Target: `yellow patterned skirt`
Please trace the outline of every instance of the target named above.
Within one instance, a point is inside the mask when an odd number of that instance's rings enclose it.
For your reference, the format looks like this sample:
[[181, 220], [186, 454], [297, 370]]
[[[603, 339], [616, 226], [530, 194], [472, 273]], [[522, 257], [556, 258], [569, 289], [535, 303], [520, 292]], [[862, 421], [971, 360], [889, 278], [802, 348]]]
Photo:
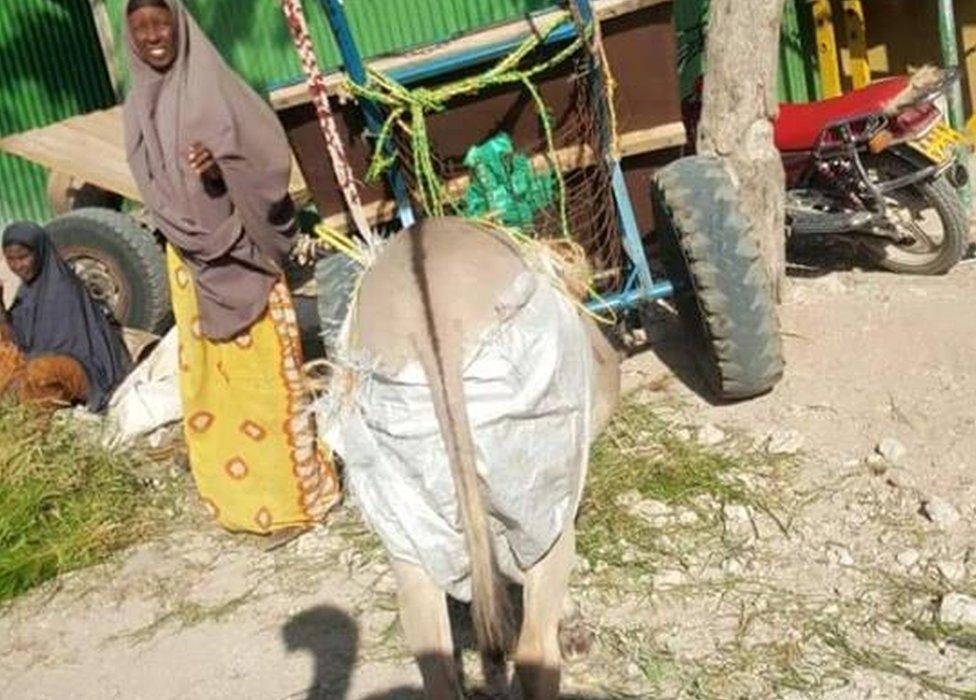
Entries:
[[200, 335], [195, 290], [188, 270], [170, 246], [168, 264], [173, 307], [179, 335], [179, 358], [185, 432], [191, 468], [201, 498], [215, 520], [228, 530], [269, 533], [279, 529], [321, 521], [342, 495], [330, 454], [319, 445], [302, 373], [302, 356], [297, 321], [286, 285], [279, 281], [270, 292], [268, 310], [250, 329], [229, 342], [213, 342]]

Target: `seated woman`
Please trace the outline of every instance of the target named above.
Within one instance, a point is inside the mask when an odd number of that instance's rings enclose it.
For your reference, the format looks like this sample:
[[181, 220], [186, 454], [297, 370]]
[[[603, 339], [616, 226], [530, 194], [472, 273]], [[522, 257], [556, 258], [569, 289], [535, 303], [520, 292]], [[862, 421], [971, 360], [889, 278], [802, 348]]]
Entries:
[[0, 394], [13, 393], [24, 403], [47, 408], [84, 403], [93, 411], [100, 412], [106, 407], [111, 393], [129, 371], [131, 363], [122, 339], [105, 310], [94, 301], [81, 281], [54, 248], [46, 231], [35, 223], [11, 223], [2, 236], [2, 248], [7, 264], [22, 283], [9, 309], [5, 309], [0, 283]]

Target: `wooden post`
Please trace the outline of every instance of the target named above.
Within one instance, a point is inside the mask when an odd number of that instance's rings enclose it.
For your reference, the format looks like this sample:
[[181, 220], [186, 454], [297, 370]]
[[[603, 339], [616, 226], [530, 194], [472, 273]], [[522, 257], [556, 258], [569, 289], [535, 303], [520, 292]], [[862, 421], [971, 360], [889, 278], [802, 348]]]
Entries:
[[785, 214], [784, 173], [779, 153], [773, 143], [772, 121], [778, 110], [776, 93], [782, 8], [781, 3], [767, 0], [712, 0], [706, 48], [702, 114], [698, 134], [698, 152], [716, 154], [726, 159], [737, 182], [744, 212], [750, 219], [755, 238], [765, 259], [776, 299], [781, 299], [785, 282]]
[[121, 81], [116, 61], [117, 57], [110, 20], [105, 0], [89, 0], [93, 18], [101, 47], [108, 75], [112, 89], [117, 101], [121, 101]]

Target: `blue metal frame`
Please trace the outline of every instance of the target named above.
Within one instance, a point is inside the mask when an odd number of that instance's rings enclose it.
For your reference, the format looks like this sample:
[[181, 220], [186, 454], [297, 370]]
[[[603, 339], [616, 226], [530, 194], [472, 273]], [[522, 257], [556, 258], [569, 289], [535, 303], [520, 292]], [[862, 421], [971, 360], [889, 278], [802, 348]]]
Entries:
[[[320, 0], [327, 15], [330, 27], [336, 41], [346, 70], [351, 80], [358, 85], [364, 86], [367, 81], [366, 68], [353, 35], [341, 0]], [[391, 170], [388, 179], [396, 201], [399, 219], [403, 227], [410, 227], [416, 220], [410, 201], [406, 184], [401, 171], [395, 165]], [[367, 100], [363, 100], [362, 105], [367, 127], [371, 133], [377, 134], [383, 125], [383, 116], [380, 107]]]
[[[623, 237], [623, 246], [630, 263], [626, 281], [618, 291], [604, 298], [591, 301], [587, 306], [594, 311], [620, 311], [634, 308], [644, 303], [670, 296], [675, 292], [670, 281], [655, 282], [651, 273], [631, 200], [626, 185], [620, 161], [612, 156], [605, 142], [604, 147], [612, 175], [612, 189]], [[407, 85], [425, 80], [444, 76], [506, 55], [521, 44], [523, 36], [494, 44], [423, 60], [389, 71], [390, 76], [399, 83]], [[346, 16], [342, 0], [319, 0], [325, 10], [347, 72], [352, 81], [361, 85], [366, 82], [366, 69]], [[414, 218], [401, 171], [394, 170], [389, 178], [396, 197], [402, 225], [409, 226]], [[361, 102], [368, 128], [375, 133], [381, 127], [383, 119], [381, 107], [363, 98]], [[577, 28], [570, 23], [551, 32], [546, 43], [553, 44], [573, 40], [578, 34]], [[595, 20], [590, 0], [573, 0], [583, 23], [589, 25]], [[593, 71], [594, 89], [603, 91], [602, 75]]]

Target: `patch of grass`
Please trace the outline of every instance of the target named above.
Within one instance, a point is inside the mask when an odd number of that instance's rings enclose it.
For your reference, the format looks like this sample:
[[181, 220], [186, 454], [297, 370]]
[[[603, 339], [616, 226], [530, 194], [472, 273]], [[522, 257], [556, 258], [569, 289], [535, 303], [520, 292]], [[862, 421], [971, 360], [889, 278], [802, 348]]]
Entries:
[[[896, 623], [904, 627], [920, 640], [941, 645], [950, 645], [970, 651], [976, 651], [976, 629], [964, 625], [946, 624], [939, 619], [938, 606], [943, 597], [955, 588], [936, 571], [930, 568], [920, 575], [910, 576], [885, 572], [879, 575], [876, 586], [886, 594], [889, 617]], [[963, 586], [961, 592], [972, 595], [976, 592], [970, 587]]]
[[3, 402], [0, 406], [0, 602], [8, 600], [59, 574], [100, 562], [110, 553], [143, 537], [150, 528], [148, 486], [133, 473], [139, 460], [131, 454], [107, 451], [83, 436], [78, 427], [62, 420], [48, 421], [18, 406]]
[[[331, 532], [339, 536], [347, 545], [346, 550], [357, 553], [361, 560], [354, 563], [360, 566], [385, 560], [385, 549], [378, 535], [367, 524], [358, 510], [344, 508], [333, 513], [329, 522], [329, 528]], [[347, 566], [353, 563], [346, 561]]]
[[937, 620], [926, 623], [920, 622], [910, 624], [908, 628], [918, 639], [924, 641], [949, 644], [970, 651], [976, 651], [976, 631], [966, 626], [944, 624]]
[[828, 628], [821, 631], [822, 640], [839, 656], [858, 669], [868, 669], [904, 678], [913, 681], [925, 689], [950, 697], [965, 700], [976, 700], [976, 688], [964, 688], [952, 685], [924, 671], [912, 669], [900, 655], [890, 650], [857, 645], [839, 629]]
[[254, 601], [252, 588], [243, 594], [214, 605], [207, 605], [192, 601], [183, 600], [178, 602], [173, 608], [143, 627], [133, 631], [111, 638], [112, 640], [121, 639], [126, 639], [138, 644], [144, 643], [150, 640], [161, 630], [167, 626], [174, 625], [180, 630], [196, 626], [205, 623], [214, 623], [222, 621], [231, 615], [246, 603]]
[[742, 456], [732, 457], [676, 436], [673, 429], [655, 413], [656, 407], [635, 394], [624, 399], [612, 423], [593, 447], [585, 497], [581, 512], [578, 536], [578, 551], [590, 562], [618, 567], [628, 565], [628, 549], [639, 548], [653, 554], [660, 531], [643, 518], [631, 514], [620, 503], [621, 497], [636, 492], [642, 498], [655, 500], [671, 506], [684, 506], [697, 511], [696, 500], [706, 496], [719, 504], [740, 502], [756, 505], [749, 493], [734, 476], [757, 466]]

